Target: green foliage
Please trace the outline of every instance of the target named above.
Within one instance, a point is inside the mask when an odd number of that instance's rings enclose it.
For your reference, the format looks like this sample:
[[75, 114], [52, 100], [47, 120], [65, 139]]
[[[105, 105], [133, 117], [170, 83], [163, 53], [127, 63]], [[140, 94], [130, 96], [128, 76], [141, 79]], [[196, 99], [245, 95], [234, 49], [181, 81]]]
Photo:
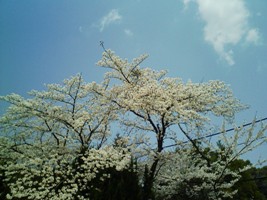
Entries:
[[262, 199], [267, 199], [267, 166], [265, 166], [261, 168], [252, 168], [250, 172], [258, 188], [262, 195], [264, 195], [265, 198]]
[[[256, 183], [256, 178], [253, 174], [253, 171], [257, 170], [255, 168], [251, 168], [241, 173], [241, 177], [238, 181], [232, 188], [232, 190], [237, 190], [237, 192], [233, 197], [233, 199], [240, 200], [248, 200], [252, 199], [259, 200], [266, 200], [266, 198], [259, 188]], [[251, 164], [247, 159], [246, 161], [244, 160], [239, 159], [234, 161], [233, 161], [230, 166], [231, 170], [235, 171], [245, 166], [251, 166]]]
[[148, 167], [149, 166], [145, 165], [145, 168], [143, 180], [144, 185], [143, 188], [143, 200], [149, 199], [153, 200], [155, 199], [154, 195], [154, 191], [152, 190], [153, 186], [153, 180], [151, 180], [151, 176], [150, 176]]
[[[6, 179], [4, 172], [4, 170], [0, 169], [0, 199], [5, 199], [5, 195], [6, 196], [8, 192], [10, 192], [8, 185], [4, 182], [5, 177]], [[1, 166], [3, 164], [1, 163], [0, 163]]]
[[103, 182], [101, 182], [97, 181], [92, 183], [97, 189], [93, 191], [90, 195], [91, 199], [98, 200], [119, 200], [117, 199], [126, 200], [136, 200], [141, 199], [141, 187], [139, 184], [139, 182], [137, 174], [133, 171], [124, 170], [120, 172], [115, 171], [117, 170], [112, 170], [108, 172], [111, 174], [109, 179], [107, 179]]
[[[259, 200], [266, 200], [267, 198], [266, 194], [267, 182], [267, 166], [258, 169], [253, 167], [251, 163], [247, 160], [235, 159], [226, 168], [231, 170], [234, 174], [239, 171], [243, 169], [248, 168], [248, 169], [240, 173], [240, 179], [231, 187], [224, 191], [230, 193], [236, 191], [236, 193], [231, 197], [220, 197], [220, 199], [225, 200], [235, 199], [236, 200], [248, 200], [252, 199]], [[173, 195], [167, 197], [165, 196], [160, 196], [156, 199], [161, 200], [185, 200], [183, 199], [192, 200], [205, 200], [214, 199], [209, 197], [210, 192], [203, 187], [199, 190], [192, 192], [192, 188], [199, 187], [200, 189], [202, 185], [210, 181], [204, 177], [199, 178], [195, 177], [190, 178], [192, 179], [187, 179], [177, 185], [175, 192]], [[226, 156], [218, 152], [212, 151], [207, 147], [203, 152], [209, 159], [208, 161], [210, 164], [217, 161], [218, 159], [223, 160], [227, 160]], [[216, 182], [224, 182], [229, 183], [236, 178], [230, 173], [225, 176], [221, 176], [221, 179]], [[219, 150], [223, 150], [226, 148], [218, 141]], [[193, 160], [197, 155], [196, 149], [192, 150]], [[200, 143], [196, 144], [200, 146]], [[192, 165], [194, 162], [192, 159]], [[212, 169], [215, 171], [218, 169]]]

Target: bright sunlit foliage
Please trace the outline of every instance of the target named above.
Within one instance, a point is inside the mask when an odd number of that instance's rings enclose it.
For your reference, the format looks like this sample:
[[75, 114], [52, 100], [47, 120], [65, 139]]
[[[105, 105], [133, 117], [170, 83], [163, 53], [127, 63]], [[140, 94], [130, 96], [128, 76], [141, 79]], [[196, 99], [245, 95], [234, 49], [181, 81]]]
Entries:
[[[29, 93], [32, 98], [26, 99], [16, 94], [0, 97], [11, 104], [6, 113], [0, 120], [1, 135], [0, 140], [0, 161], [5, 183], [9, 189], [6, 195], [6, 199], [89, 199], [92, 190], [102, 190], [93, 184], [97, 181], [103, 182], [112, 176], [109, 172], [110, 168], [118, 172], [129, 168], [132, 159], [137, 161], [137, 171], [140, 176], [140, 184], [143, 189], [143, 199], [169, 199], [176, 195], [179, 191], [192, 198], [201, 195], [207, 199], [221, 199], [231, 197], [237, 192], [231, 187], [240, 179], [240, 173], [246, 170], [251, 166], [246, 166], [234, 171], [228, 167], [242, 155], [266, 141], [265, 131], [267, 127], [264, 123], [258, 128], [254, 122], [249, 129], [240, 127], [235, 129], [233, 134], [227, 135], [224, 127], [228, 124], [233, 124], [236, 113], [246, 108], [234, 96], [231, 90], [225, 83], [216, 80], [203, 83], [184, 82], [180, 79], [167, 77], [167, 71], [156, 71], [150, 68], [143, 68], [139, 66], [148, 56], [143, 55], [135, 59], [130, 63], [116, 56], [114, 52], [105, 49], [102, 58], [96, 65], [109, 69], [101, 84], [85, 82], [80, 74], [64, 80], [63, 84], [48, 84], [46, 91], [33, 91]], [[213, 118], [218, 118], [224, 121], [219, 138], [215, 141], [210, 141], [206, 136], [215, 130], [212, 123]], [[114, 141], [114, 126], [120, 130], [120, 136]], [[186, 138], [188, 142], [183, 142], [181, 138]], [[171, 143], [174, 148], [167, 148]]]

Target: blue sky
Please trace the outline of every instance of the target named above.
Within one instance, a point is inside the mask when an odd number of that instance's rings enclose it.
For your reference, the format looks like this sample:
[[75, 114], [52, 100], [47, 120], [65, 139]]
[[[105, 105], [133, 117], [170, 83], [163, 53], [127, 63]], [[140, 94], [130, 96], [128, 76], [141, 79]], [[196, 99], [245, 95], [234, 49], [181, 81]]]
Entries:
[[[158, 0], [130, 0], [126, 1], [112, 0], [56, 0], [0, 0], [0, 96], [15, 92], [25, 97], [27, 92], [33, 89], [42, 90], [44, 83], [60, 83], [62, 80], [78, 73], [82, 73], [86, 81], [101, 81], [105, 70], [96, 67], [95, 63], [100, 59], [102, 52], [99, 41], [104, 41], [105, 47], [114, 50], [120, 57], [131, 59], [147, 52], [151, 56], [144, 62], [142, 66], [169, 70], [169, 75], [181, 77], [186, 82], [189, 78], [195, 82], [219, 79], [230, 85], [236, 96], [244, 103], [250, 105], [249, 109], [237, 115], [237, 122], [250, 122], [256, 114], [259, 118], [267, 117], [267, 28], [266, 24], [267, 14], [267, 0], [261, 0], [170, 0], [166, 1]], [[248, 157], [253, 160], [258, 153], [267, 160], [267, 145], [265, 144], [257, 151], [252, 152]], [[4, 112], [5, 104], [1, 103], [0, 113]]]

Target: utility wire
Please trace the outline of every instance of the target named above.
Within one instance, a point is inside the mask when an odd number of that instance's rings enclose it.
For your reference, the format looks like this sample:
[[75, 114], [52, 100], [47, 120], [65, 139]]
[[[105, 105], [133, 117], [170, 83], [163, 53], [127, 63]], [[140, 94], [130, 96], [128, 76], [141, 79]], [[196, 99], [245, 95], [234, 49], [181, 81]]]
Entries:
[[[228, 129], [224, 131], [222, 131], [215, 133], [200, 137], [193, 139], [191, 140], [201, 140], [207, 138], [208, 138], [219, 135], [225, 133], [235, 130], [235, 128], [231, 128], [229, 129]], [[267, 117], [263, 118], [249, 123], [244, 124], [244, 125], [236, 127], [239, 128], [249, 126], [253, 124], [254, 124], [267, 120]], [[168, 148], [180, 145], [181, 144], [185, 144], [189, 142], [189, 140], [185, 141], [179, 144], [175, 144], [164, 146], [164, 148]]]

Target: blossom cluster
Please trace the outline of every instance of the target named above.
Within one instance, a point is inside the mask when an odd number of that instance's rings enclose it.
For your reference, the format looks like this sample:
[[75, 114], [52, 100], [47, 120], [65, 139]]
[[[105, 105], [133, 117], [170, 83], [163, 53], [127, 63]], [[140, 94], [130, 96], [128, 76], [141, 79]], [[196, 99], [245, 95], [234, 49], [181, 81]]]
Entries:
[[[167, 77], [167, 70], [157, 71], [150, 68], [143, 68], [139, 66], [148, 56], [142, 55], [129, 63], [126, 59], [122, 59], [110, 50], [105, 50], [101, 59], [97, 64], [110, 70], [105, 75], [102, 83], [86, 83], [80, 74], [64, 80], [62, 84], [48, 84], [45, 91], [32, 91], [28, 94], [32, 98], [26, 99], [19, 95], [15, 94], [0, 96], [0, 99], [11, 104], [6, 113], [0, 119], [0, 171], [3, 175], [5, 183], [9, 188], [6, 198], [29, 199], [89, 199], [89, 194], [91, 190], [99, 189], [92, 183], [106, 181], [110, 176], [109, 170], [122, 171], [128, 168], [133, 156], [138, 162], [140, 176], [147, 179], [140, 179], [148, 198], [152, 198], [152, 191], [156, 191], [158, 197], [171, 198], [177, 191], [178, 186], [184, 188], [187, 195], [192, 197], [204, 191], [208, 199], [231, 198], [237, 192], [229, 189], [239, 180], [241, 171], [247, 170], [247, 166], [235, 172], [229, 168], [230, 164], [245, 153], [266, 142], [265, 132], [267, 127], [264, 123], [260, 128], [253, 122], [251, 128], [237, 127], [231, 136], [227, 135], [224, 124], [221, 131], [220, 145], [216, 145], [205, 138], [210, 130], [214, 130], [211, 122], [213, 118], [219, 117], [228, 124], [233, 122], [236, 113], [246, 108], [233, 94], [229, 87], [223, 82], [215, 80], [204, 83], [183, 82], [180, 78], [173, 78]], [[118, 132], [118, 124], [122, 135], [113, 142], [114, 130]], [[174, 141], [175, 149], [168, 150], [165, 144]], [[231, 177], [231, 181], [225, 181], [227, 177]], [[186, 143], [180, 138], [187, 138]]]
[[[100, 149], [90, 149], [83, 155], [73, 155], [70, 151], [60, 155], [57, 151], [49, 152], [49, 155], [34, 155], [34, 151], [26, 157], [17, 156], [17, 161], [9, 161], [0, 168], [5, 171], [5, 182], [9, 185], [10, 191], [7, 195], [7, 199], [19, 198], [34, 199], [62, 199], [62, 200], [78, 198], [79, 199], [88, 199], [89, 190], [98, 189], [92, 184], [92, 180], [97, 178], [99, 182], [111, 177], [107, 170], [114, 168], [117, 172], [127, 168], [131, 160], [131, 155], [124, 149], [107, 146]], [[82, 163], [77, 161], [82, 160]]]
[[216, 80], [205, 83], [193, 83], [190, 81], [183, 83], [181, 79], [165, 77], [167, 73], [166, 71], [155, 71], [149, 68], [140, 68], [139, 65], [147, 56], [142, 56], [138, 58], [132, 63], [128, 63], [128, 60], [123, 60], [114, 54], [114, 52], [108, 50], [104, 52], [102, 59], [98, 62], [98, 66], [107, 67], [113, 70], [107, 74], [106, 78], [120, 80], [122, 84], [112, 86], [106, 93], [106, 97], [120, 107], [121, 110], [125, 112], [133, 112], [144, 119], [148, 119], [150, 117], [154, 117], [160, 120], [163, 115], [166, 122], [167, 120], [169, 124], [186, 123], [190, 123], [198, 121], [205, 123], [208, 119], [207, 114], [212, 114], [216, 116], [221, 116], [228, 119], [233, 119], [235, 113], [245, 108], [233, 95], [229, 87], [223, 82]]

